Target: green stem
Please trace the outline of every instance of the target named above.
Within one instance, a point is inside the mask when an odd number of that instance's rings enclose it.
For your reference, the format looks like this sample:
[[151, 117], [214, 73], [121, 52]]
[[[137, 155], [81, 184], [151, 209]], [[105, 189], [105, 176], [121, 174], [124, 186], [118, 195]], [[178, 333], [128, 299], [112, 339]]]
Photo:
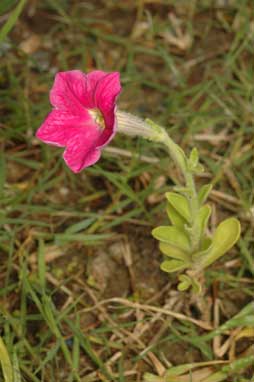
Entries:
[[198, 218], [199, 208], [199, 204], [197, 192], [195, 183], [193, 175], [189, 170], [186, 174], [185, 178], [187, 187], [190, 191], [190, 195], [189, 202], [192, 220], [192, 222], [190, 230], [190, 234], [192, 250], [193, 253], [199, 251], [200, 247], [200, 239], [201, 235], [199, 223]]
[[[184, 177], [187, 189], [188, 189], [189, 203], [191, 214], [192, 219], [190, 229], [189, 228], [192, 253], [199, 251], [200, 247], [200, 239], [201, 233], [198, 219], [199, 207], [198, 195], [197, 192], [194, 178], [193, 173], [188, 167], [187, 161], [185, 155], [183, 151], [169, 136], [165, 129], [157, 125], [152, 122], [152, 127], [157, 130], [158, 133], [156, 139], [158, 141], [166, 146], [171, 157], [176, 164], [180, 169]], [[147, 122], [151, 125], [151, 120]]]
[[163, 143], [167, 148], [171, 157], [178, 166], [182, 172], [185, 178], [187, 184], [187, 181], [186, 176], [188, 171], [187, 164], [184, 152], [183, 151], [169, 136], [163, 128], [163, 134], [161, 138], [161, 143]]

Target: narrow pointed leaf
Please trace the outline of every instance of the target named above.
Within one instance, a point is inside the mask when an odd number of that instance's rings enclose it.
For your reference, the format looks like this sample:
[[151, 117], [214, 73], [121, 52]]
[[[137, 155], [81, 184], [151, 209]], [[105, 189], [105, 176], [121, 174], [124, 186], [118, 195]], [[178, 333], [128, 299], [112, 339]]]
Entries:
[[200, 208], [198, 216], [198, 220], [200, 228], [200, 232], [203, 234], [207, 226], [212, 209], [211, 208], [208, 204], [206, 204]]
[[202, 186], [200, 190], [199, 189], [198, 197], [200, 205], [203, 205], [206, 201], [209, 194], [212, 189], [212, 184], [207, 184], [203, 186]]
[[190, 156], [187, 162], [188, 163], [188, 167], [191, 172], [195, 174], [201, 173], [204, 171], [204, 167], [199, 163], [199, 154], [197, 148], [194, 148], [191, 152]]
[[175, 191], [175, 192], [186, 195], [191, 195], [191, 191], [189, 187], [178, 186], [174, 186], [173, 188]]
[[[176, 366], [171, 367], [166, 371], [165, 376], [168, 378], [176, 376], [180, 376], [187, 373], [196, 368], [198, 367], [196, 366], [203, 366], [204, 363], [200, 363], [188, 363]], [[165, 380], [168, 381], [168, 379]], [[187, 381], [190, 382], [192, 381]], [[192, 382], [194, 382], [193, 380]]]
[[187, 252], [190, 251], [190, 245], [189, 240], [186, 234], [180, 229], [174, 226], [161, 226], [154, 229], [153, 228], [152, 235], [158, 240], [167, 243], [180, 249]]
[[177, 193], [172, 192], [168, 192], [165, 194], [167, 199], [169, 202], [180, 215], [188, 222], [192, 221], [191, 220], [191, 217], [189, 205], [188, 201], [186, 197]]
[[187, 268], [189, 264], [188, 262], [184, 262], [179, 260], [166, 260], [161, 263], [160, 268], [162, 270], [165, 272], [170, 273], [185, 269], [186, 268]]
[[201, 164], [199, 162], [193, 170], [194, 175], [195, 174], [199, 174], [204, 172], [204, 166]]
[[191, 152], [190, 154], [189, 161], [188, 161], [190, 166], [193, 168], [196, 167], [199, 161], [199, 155], [198, 151], [196, 147], [194, 147]]
[[228, 379], [228, 374], [227, 374], [223, 372], [219, 371], [214, 373], [210, 376], [205, 379], [204, 382], [221, 382], [226, 381], [227, 377]]
[[172, 258], [182, 260], [189, 260], [189, 254], [180, 249], [176, 247], [164, 242], [160, 242], [159, 247], [161, 252], [165, 255]]

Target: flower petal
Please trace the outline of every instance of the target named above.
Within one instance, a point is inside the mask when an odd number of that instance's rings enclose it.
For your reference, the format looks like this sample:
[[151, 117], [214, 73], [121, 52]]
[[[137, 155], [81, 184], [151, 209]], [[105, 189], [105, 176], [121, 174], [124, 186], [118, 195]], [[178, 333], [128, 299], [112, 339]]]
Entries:
[[62, 147], [66, 146], [67, 143], [73, 136], [78, 134], [81, 129], [85, 129], [87, 125], [91, 125], [91, 117], [85, 112], [81, 113], [81, 115], [73, 115], [66, 111], [58, 110], [52, 110], [47, 117], [36, 133], [36, 137], [42, 141], [49, 144]]
[[73, 172], [77, 173], [86, 167], [90, 166], [99, 160], [101, 153], [96, 144], [100, 135], [100, 131], [93, 125], [88, 127], [83, 131], [79, 131], [79, 133], [73, 136], [68, 142], [66, 150], [64, 152], [63, 157], [66, 163], [70, 168]]
[[105, 128], [102, 133], [100, 139], [98, 143], [100, 147], [106, 145], [113, 137], [115, 133], [116, 127], [116, 118], [115, 114], [116, 110], [116, 99], [119, 94], [121, 90], [120, 80], [120, 76], [118, 72], [106, 73], [99, 71], [95, 71], [86, 75], [87, 81], [87, 88], [92, 89], [97, 80], [97, 84], [94, 88], [94, 93], [93, 97], [94, 99], [95, 107], [98, 108], [103, 115], [105, 122]]
[[98, 142], [98, 147], [102, 148], [110, 142], [113, 138], [116, 132], [117, 127], [116, 110], [116, 106], [113, 111], [106, 114], [106, 116], [104, 113], [105, 126], [106, 126], [104, 130], [102, 132], [100, 136], [100, 138]]
[[84, 103], [86, 99], [86, 84], [85, 75], [81, 71], [77, 70], [72, 71], [60, 72], [56, 74], [54, 83], [52, 88], [50, 92], [50, 101], [53, 106], [57, 109], [68, 111], [73, 114], [77, 115], [83, 112], [85, 106]]
[[[113, 72], [111, 73], [105, 73], [98, 82], [95, 91], [94, 98], [96, 106], [102, 113], [112, 112], [114, 110], [116, 98], [119, 94], [121, 90], [120, 80], [120, 76], [118, 72]], [[92, 73], [87, 75], [88, 78], [91, 78]]]
[[92, 72], [86, 75], [79, 70], [71, 70], [73, 71], [60, 72], [56, 74], [54, 83], [50, 93], [50, 100], [52, 105], [56, 108], [62, 110], [67, 110], [75, 114], [82, 112], [81, 110], [97, 108], [104, 114], [108, 113], [114, 109], [115, 100], [121, 89], [119, 73], [117, 72], [108, 73], [98, 70]]

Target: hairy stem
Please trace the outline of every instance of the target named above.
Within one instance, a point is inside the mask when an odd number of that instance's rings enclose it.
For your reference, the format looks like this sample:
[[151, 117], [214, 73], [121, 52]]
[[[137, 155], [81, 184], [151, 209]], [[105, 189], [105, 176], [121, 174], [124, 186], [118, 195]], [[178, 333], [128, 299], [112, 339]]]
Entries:
[[144, 120], [129, 113], [118, 110], [116, 114], [118, 125], [118, 132], [133, 136], [140, 136], [148, 140], [161, 143], [166, 146], [168, 152], [175, 163], [180, 169], [185, 179], [186, 187], [188, 190], [188, 197], [192, 220], [189, 229], [192, 253], [199, 251], [200, 247], [200, 239], [201, 234], [198, 220], [199, 206], [198, 197], [193, 172], [189, 169], [186, 157], [183, 151], [169, 136], [165, 129], [148, 119]]
[[167, 146], [169, 153], [171, 157], [180, 169], [184, 177], [187, 189], [188, 189], [189, 203], [191, 214], [192, 222], [191, 220], [190, 235], [191, 247], [193, 253], [199, 250], [200, 244], [200, 230], [198, 220], [199, 207], [198, 194], [197, 194], [195, 182], [193, 174], [189, 169], [187, 163], [184, 153], [180, 147], [176, 144], [175, 144], [163, 128], [165, 134], [164, 139], [160, 142]]
[[192, 251], [194, 253], [200, 250], [200, 244], [201, 234], [198, 220], [199, 206], [198, 196], [194, 179], [193, 174], [189, 171], [188, 173], [187, 171], [185, 178], [187, 187], [190, 191], [189, 203], [191, 212], [192, 222], [190, 232], [190, 237], [191, 241]]

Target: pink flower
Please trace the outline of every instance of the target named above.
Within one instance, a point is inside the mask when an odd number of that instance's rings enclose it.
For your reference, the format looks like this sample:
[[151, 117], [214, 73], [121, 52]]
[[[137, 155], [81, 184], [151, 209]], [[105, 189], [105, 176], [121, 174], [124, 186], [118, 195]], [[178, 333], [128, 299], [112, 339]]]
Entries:
[[46, 143], [65, 148], [63, 155], [64, 160], [73, 172], [77, 173], [86, 167], [90, 166], [99, 160], [102, 148], [109, 143], [114, 136], [116, 129], [116, 99], [121, 90], [119, 72], [106, 73], [102, 71], [95, 71], [85, 74], [78, 70], [72, 71], [60, 72], [56, 74], [55, 80], [52, 88], [50, 92], [50, 101], [53, 107], [54, 107], [36, 133], [37, 138]]

